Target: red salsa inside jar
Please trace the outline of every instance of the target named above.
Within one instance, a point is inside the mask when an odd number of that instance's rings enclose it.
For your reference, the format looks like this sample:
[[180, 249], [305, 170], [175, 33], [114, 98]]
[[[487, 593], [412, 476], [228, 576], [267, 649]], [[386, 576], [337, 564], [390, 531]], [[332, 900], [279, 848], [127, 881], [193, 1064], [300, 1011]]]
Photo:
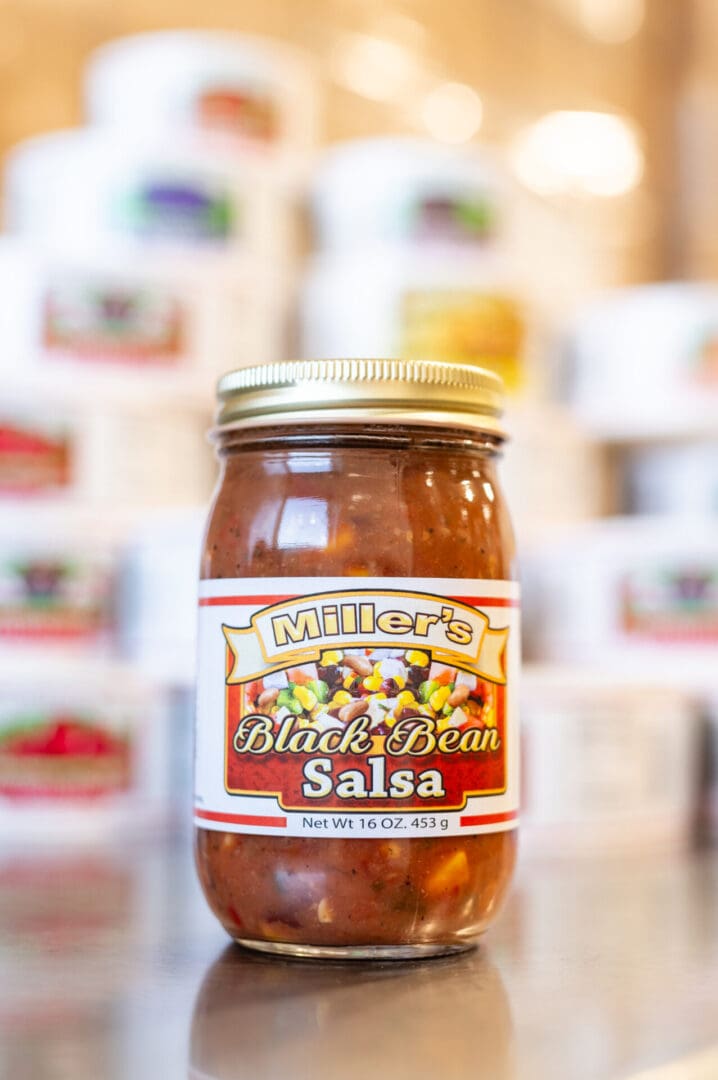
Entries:
[[519, 659], [518, 600], [511, 526], [495, 470], [502, 439], [500, 382], [478, 368], [426, 362], [326, 361], [238, 371], [221, 382], [217, 438], [222, 475], [209, 520], [202, 563], [195, 808], [197, 866], [208, 902], [229, 933], [246, 946], [301, 956], [405, 956], [438, 954], [470, 947], [491, 921], [507, 889], [514, 863], [518, 796], [518, 740], [515, 687]]

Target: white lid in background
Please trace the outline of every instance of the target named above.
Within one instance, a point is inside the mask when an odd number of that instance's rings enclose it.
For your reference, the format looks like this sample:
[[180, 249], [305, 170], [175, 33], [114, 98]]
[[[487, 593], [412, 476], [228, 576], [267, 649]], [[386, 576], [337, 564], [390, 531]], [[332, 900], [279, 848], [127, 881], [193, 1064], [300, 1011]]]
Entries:
[[412, 239], [417, 209], [424, 200], [445, 199], [464, 201], [469, 205], [484, 203], [492, 226], [482, 240], [488, 240], [500, 225], [502, 194], [509, 181], [487, 150], [460, 150], [426, 140], [404, 137], [386, 137], [346, 142], [330, 149], [319, 163], [313, 187], [312, 205], [319, 244], [328, 249]]
[[[309, 57], [296, 48], [271, 39], [221, 31], [173, 30], [134, 35], [111, 41], [94, 51], [86, 70], [85, 93], [87, 111], [92, 121], [121, 124], [131, 127], [164, 127], [193, 121], [197, 96], [211, 89], [240, 90], [268, 97], [279, 105], [279, 138], [306, 150], [316, 142], [318, 97], [313, 66]], [[255, 140], [256, 147], [262, 149], [263, 140]], [[253, 140], [244, 138], [243, 145], [251, 145]]]

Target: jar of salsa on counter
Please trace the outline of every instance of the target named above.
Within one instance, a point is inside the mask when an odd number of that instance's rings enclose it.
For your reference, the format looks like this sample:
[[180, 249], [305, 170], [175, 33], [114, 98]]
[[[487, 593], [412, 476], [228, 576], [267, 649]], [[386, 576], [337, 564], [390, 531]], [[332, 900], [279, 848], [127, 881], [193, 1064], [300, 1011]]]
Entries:
[[301, 957], [407, 958], [443, 954], [471, 947], [496, 915], [514, 868], [518, 802], [518, 731], [519, 599], [511, 524], [495, 470], [503, 440], [501, 383], [477, 367], [425, 361], [337, 360], [284, 363], [235, 371], [220, 380], [216, 439], [222, 472], [207, 527], [201, 571], [195, 794], [196, 860], [206, 899], [228, 933], [245, 947]]

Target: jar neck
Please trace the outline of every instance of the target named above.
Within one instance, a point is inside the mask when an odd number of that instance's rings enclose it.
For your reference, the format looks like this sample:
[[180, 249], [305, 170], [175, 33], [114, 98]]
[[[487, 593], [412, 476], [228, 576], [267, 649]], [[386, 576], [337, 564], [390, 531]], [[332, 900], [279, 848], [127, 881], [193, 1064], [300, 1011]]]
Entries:
[[504, 440], [500, 437], [477, 430], [435, 425], [402, 425], [368, 421], [364, 424], [289, 424], [217, 429], [212, 435], [220, 455], [254, 449], [350, 448], [363, 449], [444, 449], [456, 452], [482, 453], [497, 457], [501, 452]]

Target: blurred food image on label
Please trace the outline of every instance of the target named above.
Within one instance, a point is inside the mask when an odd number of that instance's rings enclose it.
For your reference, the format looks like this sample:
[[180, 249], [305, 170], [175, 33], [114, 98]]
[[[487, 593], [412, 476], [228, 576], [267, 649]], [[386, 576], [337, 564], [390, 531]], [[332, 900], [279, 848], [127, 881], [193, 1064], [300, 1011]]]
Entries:
[[270, 97], [249, 89], [218, 85], [206, 87], [196, 99], [195, 112], [199, 126], [223, 131], [229, 134], [269, 142], [275, 140], [279, 134], [279, 120], [274, 103]]
[[0, 418], [0, 493], [14, 495], [39, 492], [69, 487], [71, 480], [72, 443], [69, 435], [48, 425], [5, 416]]
[[66, 281], [54, 281], [47, 286], [42, 303], [42, 344], [49, 353], [59, 357], [92, 361], [175, 364], [184, 352], [186, 333], [186, 313], [183, 303], [166, 288], [78, 279]]
[[436, 193], [419, 199], [410, 207], [408, 230], [415, 239], [431, 241], [439, 240], [451, 243], [472, 243], [488, 241], [494, 237], [498, 225], [496, 207], [490, 196], [479, 193], [462, 197], [456, 195]]
[[519, 389], [524, 381], [524, 346], [525, 328], [519, 305], [509, 297], [496, 294], [461, 290], [432, 290], [410, 290], [404, 294], [401, 309], [401, 339], [399, 345], [399, 355], [415, 358], [431, 357], [438, 360], [479, 365], [499, 374], [509, 390]]
[[157, 179], [147, 182], [124, 196], [118, 208], [119, 224], [146, 240], [224, 241], [232, 237], [238, 225], [230, 196], [220, 190], [212, 191], [204, 184]]
[[[518, 592], [514, 582], [461, 581], [461, 592], [451, 596], [433, 594], [429, 580], [408, 580], [405, 588], [384, 588], [381, 579], [363, 589], [352, 588], [357, 579], [346, 579], [346, 587], [287, 597], [286, 582], [266, 580], [264, 595], [246, 589], [258, 583], [222, 579], [202, 582], [200, 602], [200, 672], [196, 822], [203, 827], [235, 831], [289, 830], [294, 835], [433, 835], [503, 830], [516, 826], [517, 792], [508, 750], [516, 738], [512, 684], [518, 649]], [[310, 586], [322, 590], [319, 578]]]
[[106, 566], [87, 558], [19, 557], [14, 559], [5, 557], [0, 563], [0, 637], [19, 640], [41, 638], [73, 641], [96, 639], [108, 630], [111, 623], [111, 578]]
[[699, 382], [712, 387], [718, 386], [718, 330], [714, 327], [705, 331], [696, 353], [696, 361], [694, 366], [695, 376]]
[[121, 793], [129, 790], [132, 780], [132, 755], [129, 734], [115, 719], [100, 715], [85, 715], [72, 712], [16, 713], [5, 706], [0, 714], [0, 798], [41, 798], [64, 799], [91, 798]]
[[663, 641], [685, 642], [707, 640], [718, 640], [718, 567], [698, 564], [680, 567], [655, 567], [626, 574], [621, 585], [621, 608], [623, 629], [630, 636]]

